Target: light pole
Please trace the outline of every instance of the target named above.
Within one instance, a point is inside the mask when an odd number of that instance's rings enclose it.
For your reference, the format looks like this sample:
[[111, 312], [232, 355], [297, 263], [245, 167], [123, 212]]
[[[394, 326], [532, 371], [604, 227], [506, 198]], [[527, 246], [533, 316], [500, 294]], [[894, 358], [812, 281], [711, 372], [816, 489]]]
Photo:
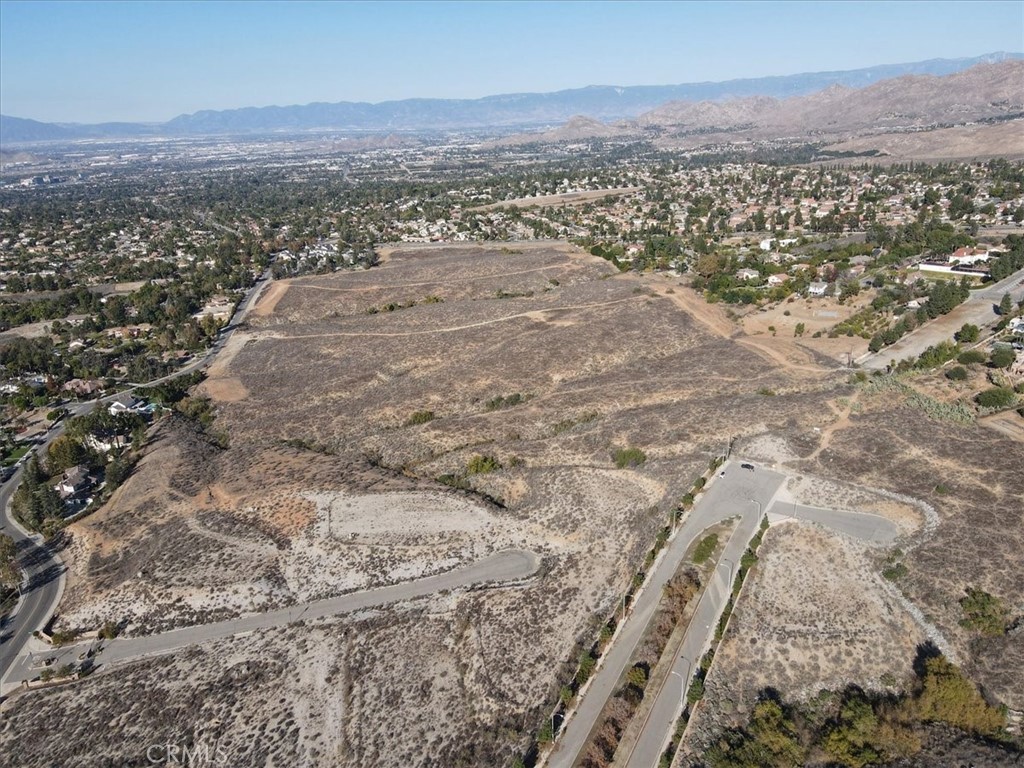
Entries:
[[684, 700], [685, 695], [686, 683], [685, 678], [679, 673], [674, 670], [670, 672], [670, 676], [674, 675], [678, 677], [681, 681], [680, 702], [681, 707]]
[[728, 564], [728, 579], [726, 583], [727, 589], [731, 587], [733, 580], [733, 571], [735, 564], [728, 558], [723, 557], [718, 564], [719, 567]]
[[685, 708], [685, 701], [687, 690], [687, 684], [692, 668], [692, 662], [684, 656], [679, 657], [687, 663], [687, 671], [685, 676], [674, 670], [670, 672], [670, 676], [674, 675], [680, 678], [681, 683], [680, 700], [681, 707]]
[[758, 511], [757, 516], [758, 514], [758, 520], [760, 520], [762, 515], [762, 506], [761, 502], [755, 499], [751, 498], [748, 500], [757, 505]]

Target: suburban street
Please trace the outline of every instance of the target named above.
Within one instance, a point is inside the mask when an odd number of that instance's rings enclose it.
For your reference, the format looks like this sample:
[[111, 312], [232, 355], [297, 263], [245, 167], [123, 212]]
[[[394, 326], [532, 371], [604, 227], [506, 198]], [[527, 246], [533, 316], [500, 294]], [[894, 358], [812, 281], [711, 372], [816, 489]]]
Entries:
[[[24, 467], [34, 453], [45, 455], [48, 445], [63, 433], [67, 419], [90, 412], [97, 405], [112, 400], [117, 394], [90, 401], [67, 404], [68, 416], [50, 428], [42, 439], [19, 461], [16, 471], [0, 487], [0, 533], [11, 536], [19, 550], [19, 563], [25, 573], [19, 601], [14, 610], [0, 620], [0, 682], [7, 677], [16, 658], [34, 632], [43, 629], [56, 609], [64, 586], [64, 567], [59, 557], [46, 546], [41, 535], [29, 533], [15, 521], [10, 509], [10, 502], [20, 483]], [[230, 320], [208, 352], [174, 373], [149, 382], [130, 385], [126, 391], [158, 384], [210, 364], [221, 351], [235, 329], [243, 320], [271, 279], [269, 267], [258, 279], [241, 302]]]
[[466, 566], [443, 573], [395, 585], [346, 594], [224, 621], [183, 628], [149, 636], [108, 640], [95, 640], [33, 653], [29, 652], [18, 655], [0, 682], [0, 695], [37, 676], [48, 659], [53, 668], [70, 663], [91, 652], [95, 666], [108, 665], [171, 652], [187, 647], [246, 633], [283, 626], [296, 621], [309, 621], [329, 616], [411, 600], [447, 591], [487, 584], [498, 584], [523, 580], [535, 574], [539, 566], [539, 560], [533, 552], [519, 550], [500, 552]]
[[966, 323], [982, 326], [999, 318], [993, 309], [1008, 291], [1016, 302], [1024, 298], [1024, 270], [1019, 270], [1009, 277], [980, 290], [973, 291], [965, 302], [946, 315], [938, 317], [906, 335], [894, 344], [884, 348], [876, 354], [868, 354], [857, 361], [861, 366], [870, 370], [883, 370], [889, 365], [908, 357], [917, 357], [928, 348], [943, 341], [952, 340], [954, 334]]
[[[726, 549], [733, 554], [733, 569], [759, 522], [762, 514], [783, 484], [785, 476], [759, 467], [754, 471], [741, 469], [738, 462], [731, 461], [723, 465], [725, 476], [716, 475], [669, 543], [647, 585], [637, 599], [614, 641], [605, 654], [574, 714], [562, 730], [547, 763], [552, 768], [570, 768], [574, 765], [606, 702], [615, 689], [660, 601], [664, 586], [676, 572], [690, 546], [709, 526], [731, 517], [741, 517], [741, 523]], [[730, 589], [720, 586], [716, 589], [709, 588], [705, 593], [713, 596], [702, 601], [701, 618], [716, 617], [703, 622], [712, 627], [725, 604]]]

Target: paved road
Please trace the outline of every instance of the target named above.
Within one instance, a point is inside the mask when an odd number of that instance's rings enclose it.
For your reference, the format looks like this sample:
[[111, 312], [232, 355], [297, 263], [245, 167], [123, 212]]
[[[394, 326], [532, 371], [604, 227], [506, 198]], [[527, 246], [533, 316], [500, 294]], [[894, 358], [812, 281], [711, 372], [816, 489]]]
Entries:
[[998, 305], [1003, 295], [1009, 292], [1017, 302], [1024, 297], [1024, 270], [1020, 270], [1009, 277], [984, 289], [973, 291], [966, 301], [948, 314], [932, 320], [876, 354], [863, 356], [856, 361], [863, 367], [872, 370], [884, 370], [887, 366], [908, 357], [917, 357], [929, 347], [948, 340], [966, 323], [982, 326], [998, 319], [993, 307]]
[[780, 502], [777, 501], [770, 511], [773, 515], [778, 515], [816, 522], [859, 539], [878, 544], [890, 544], [898, 537], [899, 530], [895, 523], [886, 518], [871, 513], [854, 513]]
[[[64, 565], [57, 555], [48, 547], [40, 534], [31, 534], [14, 519], [10, 507], [11, 500], [21, 482], [25, 466], [35, 451], [44, 453], [50, 443], [64, 432], [65, 421], [63, 421], [50, 429], [36, 447], [20, 461], [16, 471], [0, 488], [0, 533], [10, 536], [15, 542], [18, 552], [18, 561], [23, 573], [23, 577], [18, 604], [11, 613], [0, 619], [0, 681], [4, 677], [17, 654], [34, 632], [44, 627], [56, 609], [64, 587]], [[69, 414], [77, 415], [93, 408], [91, 403], [69, 406]]]
[[[50, 443], [64, 432], [66, 418], [50, 429], [32, 451], [21, 460], [16, 471], [0, 488], [0, 532], [12, 536], [19, 550], [19, 563], [25, 575], [18, 605], [12, 613], [0, 620], [0, 685], [8, 677], [16, 658], [34, 632], [43, 628], [56, 610], [64, 586], [64, 566], [59, 557], [46, 546], [41, 535], [31, 535], [14, 520], [10, 510], [10, 501], [21, 481], [24, 466], [35, 452], [44, 455]], [[128, 391], [141, 387], [153, 386], [210, 364], [224, 347], [234, 330], [245, 318], [270, 280], [269, 267], [251, 288], [214, 344], [207, 353], [174, 373], [149, 382], [131, 385]], [[95, 407], [113, 399], [117, 394], [86, 402], [68, 404], [69, 418], [89, 412]]]
[[250, 632], [282, 626], [297, 621], [304, 621], [411, 600], [449, 590], [461, 589], [477, 585], [513, 582], [534, 576], [539, 566], [539, 560], [533, 552], [509, 549], [455, 570], [395, 585], [323, 599], [297, 606], [272, 610], [235, 619], [183, 628], [145, 637], [90, 641], [33, 654], [28, 652], [20, 654], [13, 665], [7, 679], [0, 684], [0, 694], [16, 687], [24, 680], [37, 677], [46, 659], [52, 659], [51, 668], [72, 662], [92, 650], [95, 665], [113, 664], [171, 652], [187, 647]]
[[[654, 768], [666, 748], [683, 709], [685, 693], [697, 664], [710, 645], [736, 573], [735, 566], [759, 525], [759, 515], [747, 511], [723, 552], [714, 576], [701, 598], [683, 640], [680, 657], [676, 659], [665, 683], [657, 695], [632, 752], [625, 761], [626, 768]], [[891, 521], [876, 515], [824, 509], [775, 501], [768, 510], [772, 517], [783, 516], [816, 522], [866, 541], [877, 543], [891, 543], [900, 531]]]
[[[688, 515], [669, 544], [643, 592], [637, 597], [630, 613], [615, 640], [604, 655], [586, 693], [573, 716], [565, 726], [547, 763], [552, 768], [570, 768], [574, 765], [606, 702], [615, 689], [652, 617], [655, 613], [665, 585], [676, 572], [690, 546], [711, 525], [731, 517], [742, 517], [741, 526], [745, 531], [753, 524], [755, 530], [763, 508], [767, 508], [785, 479], [781, 474], [761, 469], [754, 471], [742, 470], [737, 462], [729, 462], [724, 466], [725, 476], [715, 478]], [[729, 590], [725, 588], [705, 592], [714, 596], [707, 601], [709, 612], [723, 609]], [[745, 539], [737, 551], [741, 554], [746, 544]], [[738, 556], [733, 556], [733, 563], [738, 562]]]

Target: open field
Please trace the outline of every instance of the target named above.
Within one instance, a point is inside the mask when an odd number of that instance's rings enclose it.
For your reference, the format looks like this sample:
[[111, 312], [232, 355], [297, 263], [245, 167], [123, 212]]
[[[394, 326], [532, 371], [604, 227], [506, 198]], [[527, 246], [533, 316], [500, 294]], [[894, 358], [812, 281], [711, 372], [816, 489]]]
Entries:
[[876, 572], [868, 546], [834, 535], [805, 522], [789, 522], [771, 527], [759, 552], [761, 563], [746, 586], [706, 682], [706, 694], [691, 720], [688, 747], [700, 751], [708, 745], [721, 720], [744, 723], [762, 688], [773, 687], [788, 699], [807, 699], [823, 688], [843, 689], [849, 682], [875, 691], [894, 687], [896, 681], [909, 676], [917, 644], [927, 639]]
[[[274, 282], [201, 385], [218, 407], [213, 430], [230, 436], [225, 449], [180, 416], [159, 425], [138, 468], [103, 510], [71, 526], [70, 577], [56, 626], [90, 629], [112, 620], [129, 636], [206, 622], [447, 571], [506, 548], [530, 549], [542, 559], [539, 576], [520, 586], [443, 594], [356, 615], [285, 627], [101, 673], [71, 687], [20, 695], [9, 704], [0, 752], [19, 765], [50, 765], [72, 754], [141, 765], [140, 740], [217, 738], [240, 765], [508, 765], [543, 720], [578, 651], [617, 602], [658, 529], [707, 463], [736, 437], [736, 452], [803, 476], [786, 491], [804, 504], [862, 509], [891, 518], [915, 543], [904, 559], [911, 573], [898, 586], [922, 608], [996, 695], [1014, 705], [1015, 638], [978, 642], [959, 627], [953, 610], [965, 584], [980, 586], [1020, 606], [1011, 532], [1020, 532], [1021, 446], [987, 429], [939, 424], [891, 394], [855, 390], [839, 372], [805, 349], [772, 346], [739, 332], [715, 305], [698, 310], [666, 278], [619, 274], [606, 262], [559, 243], [394, 248], [380, 268]], [[876, 574], [883, 554], [794, 522], [768, 535], [763, 579], [746, 589], [735, 619], [770, 635], [772, 684], [803, 691], [853, 675], [870, 683], [913, 637], [897, 593]], [[912, 504], [860, 490], [858, 485], [911, 494], [934, 503], [942, 523], [935, 529]], [[51, 722], [75, 722], [62, 741], [14, 742], [13, 734]], [[868, 618], [869, 635], [858, 639], [843, 605], [852, 593]], [[97, 747], [89, 723], [132, 723]], [[613, 454], [622, 447], [642, 450], [643, 462], [618, 469]], [[854, 655], [810, 652], [836, 634]], [[805, 609], [789, 593], [837, 607], [834, 626], [823, 608]], [[750, 676], [729, 697], [736, 712], [757, 682]], [[820, 581], [801, 561], [845, 566]], [[951, 487], [939, 499], [934, 491], [940, 475]], [[149, 699], [165, 702], [159, 714], [147, 709]], [[886, 652], [868, 659], [867, 644]]]
[[[352, 655], [339, 657], [333, 645], [319, 662], [358, 682], [360, 693], [337, 690], [338, 721], [330, 728], [356, 734], [340, 764], [499, 764], [523, 747], [578, 640], [592, 633], [594, 616], [610, 611], [661, 523], [728, 434], [749, 434], [798, 422], [806, 402], [827, 398], [829, 372], [789, 396], [790, 378], [758, 355], [717, 335], [635, 277], [617, 274], [608, 263], [565, 246], [397, 249], [376, 269], [275, 284], [248, 321], [202, 387], [219, 404], [215, 429], [230, 434], [230, 448], [218, 448], [181, 419], [162, 425], [140, 466], [106, 509], [72, 527], [69, 584], [58, 625], [87, 629], [114, 619], [128, 635], [205, 622], [447, 570], [509, 546], [535, 551], [543, 560], [541, 575], [526, 587], [454, 595], [432, 601], [425, 643], [416, 624], [399, 631], [401, 610], [381, 612], [398, 623]], [[78, 706], [80, 690], [103, 710], [107, 678], [59, 692], [26, 696], [20, 710], [28, 716], [33, 698], [46, 696]], [[641, 448], [647, 460], [639, 467], [616, 469], [612, 453], [623, 446]], [[428, 708], [419, 695], [376, 700], [394, 687], [448, 692]], [[465, 469], [476, 455], [492, 456], [501, 468], [472, 476]], [[451, 490], [433, 480], [442, 475], [458, 476], [471, 492]], [[232, 640], [255, 663], [259, 640]], [[274, 634], [295, 643], [307, 630], [286, 628]], [[254, 721], [270, 711], [253, 701]], [[364, 705], [346, 708], [347, 697], [359, 695]], [[441, 667], [447, 668], [452, 688], [440, 682]], [[452, 727], [454, 712], [464, 712], [465, 723]], [[773, 398], [757, 393], [765, 387], [781, 392]]]

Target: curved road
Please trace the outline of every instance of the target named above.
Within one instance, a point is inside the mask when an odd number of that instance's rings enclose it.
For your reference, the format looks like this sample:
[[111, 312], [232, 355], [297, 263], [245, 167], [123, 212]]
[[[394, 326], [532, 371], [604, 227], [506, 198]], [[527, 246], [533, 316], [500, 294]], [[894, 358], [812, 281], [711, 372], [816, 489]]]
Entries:
[[740, 559], [765, 513], [809, 520], [872, 542], [892, 542], [899, 530], [887, 519], [874, 515], [827, 510], [775, 501], [787, 476], [758, 466], [754, 471], [743, 469], [735, 459], [723, 465], [724, 475], [716, 475], [674, 536], [601, 662], [574, 714], [564, 726], [545, 764], [551, 768], [571, 768], [575, 765], [610, 695], [614, 692], [661, 599], [663, 585], [674, 575], [690, 546], [700, 538], [709, 526], [735, 516], [740, 522], [727, 542], [714, 574], [700, 598], [671, 671], [654, 702], [632, 751], [622, 765], [656, 767], [682, 709], [684, 696], [697, 663], [712, 640], [717, 623], [729, 597]]
[[[40, 534], [31, 534], [16, 522], [10, 512], [10, 502], [20, 482], [24, 467], [34, 453], [44, 454], [49, 444], [63, 433], [66, 419], [53, 426], [28, 454], [19, 461], [16, 471], [0, 487], [0, 532], [13, 538], [18, 549], [18, 559], [24, 575], [18, 603], [13, 612], [0, 619], [0, 684], [8, 677], [15, 659], [35, 631], [43, 629], [56, 609], [64, 587], [64, 566], [58, 555], [48, 546]], [[131, 384], [125, 391], [155, 385], [209, 365], [223, 348], [230, 336], [255, 304], [262, 291], [271, 281], [269, 267], [256, 281], [208, 352], [172, 374], [141, 384]], [[96, 405], [109, 401], [120, 393], [90, 401], [68, 405], [68, 418], [90, 412]]]
[[519, 581], [531, 577], [537, 572], [540, 562], [534, 553], [521, 550], [506, 550], [455, 570], [399, 584], [317, 600], [305, 604], [276, 609], [229, 620], [177, 629], [150, 636], [89, 641], [36, 653], [24, 653], [18, 656], [11, 668], [6, 681], [0, 681], [0, 692], [20, 685], [21, 681], [36, 677], [46, 661], [54, 668], [70, 663], [91, 652], [94, 665], [114, 664], [167, 653], [198, 644], [227, 638], [233, 636], [286, 625], [298, 621], [306, 621], [415, 599], [451, 590]]
[[[622, 764], [628, 768], [655, 768], [667, 746], [684, 706], [684, 701], [692, 673], [711, 643], [721, 614], [730, 594], [735, 575], [735, 566], [756, 530], [758, 520], [745, 518], [728, 542], [715, 573], [700, 600], [683, 640], [680, 658], [676, 660], [664, 684], [657, 694], [632, 751]], [[862, 540], [878, 544], [890, 544], [897, 538], [900, 529], [891, 521], [875, 514], [846, 512], [775, 501], [768, 511], [772, 519], [782, 517], [814, 522]]]

